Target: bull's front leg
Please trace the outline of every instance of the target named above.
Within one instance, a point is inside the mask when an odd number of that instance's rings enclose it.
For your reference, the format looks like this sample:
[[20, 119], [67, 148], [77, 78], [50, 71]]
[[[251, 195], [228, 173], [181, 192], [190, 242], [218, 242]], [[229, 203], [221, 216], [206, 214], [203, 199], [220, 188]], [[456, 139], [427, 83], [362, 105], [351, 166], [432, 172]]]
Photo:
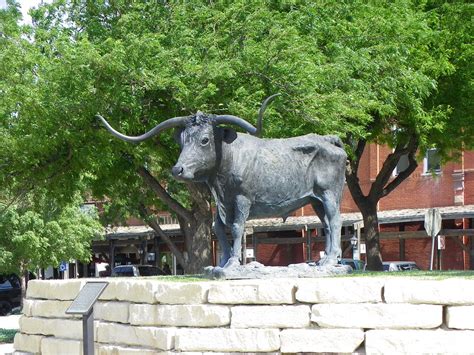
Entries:
[[248, 218], [251, 205], [250, 199], [240, 195], [236, 197], [234, 209], [234, 218], [233, 222], [231, 226], [231, 232], [233, 240], [233, 245], [231, 253], [231, 257], [224, 267], [225, 268], [231, 267], [236, 265], [240, 265], [241, 261], [242, 245], [242, 239], [247, 218]]
[[217, 211], [214, 223], [214, 230], [217, 237], [222, 252], [222, 256], [218, 266], [222, 267], [228, 262], [231, 257], [231, 253], [232, 249], [230, 245], [226, 235], [225, 226], [218, 212]]

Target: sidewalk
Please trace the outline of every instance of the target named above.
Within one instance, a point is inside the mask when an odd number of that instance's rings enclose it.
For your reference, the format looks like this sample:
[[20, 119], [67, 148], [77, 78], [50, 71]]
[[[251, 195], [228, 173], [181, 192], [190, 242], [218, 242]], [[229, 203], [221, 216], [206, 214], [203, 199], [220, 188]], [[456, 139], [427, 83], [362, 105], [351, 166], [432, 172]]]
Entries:
[[[0, 328], [5, 329], [19, 329], [19, 319], [22, 315], [11, 315], [9, 316], [0, 316]], [[0, 354], [8, 354], [13, 353], [14, 349], [12, 343], [8, 344], [0, 344]]]
[[12, 354], [14, 351], [13, 343], [9, 343], [11, 344], [0, 344], [0, 355], [3, 355]]
[[19, 319], [21, 316], [21, 314], [16, 314], [18, 315], [0, 316], [0, 328], [5, 329], [19, 329]]

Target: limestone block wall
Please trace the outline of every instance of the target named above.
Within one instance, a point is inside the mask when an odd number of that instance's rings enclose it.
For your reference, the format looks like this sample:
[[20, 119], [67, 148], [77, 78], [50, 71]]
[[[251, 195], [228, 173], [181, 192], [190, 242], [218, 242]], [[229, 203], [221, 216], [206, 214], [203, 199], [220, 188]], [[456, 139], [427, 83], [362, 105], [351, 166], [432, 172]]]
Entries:
[[[365, 350], [367, 354], [398, 353], [474, 353], [474, 279], [425, 280], [396, 277], [377, 278], [367, 277], [335, 277], [331, 278], [177, 282], [150, 278], [135, 279], [131, 278], [107, 279], [109, 284], [94, 308], [96, 354], [106, 355], [145, 354], [262, 353], [338, 352], [347, 353]], [[42, 354], [82, 354], [82, 322], [81, 317], [66, 315], [65, 311], [87, 280], [30, 281], [20, 324], [20, 331], [15, 338], [15, 351]]]

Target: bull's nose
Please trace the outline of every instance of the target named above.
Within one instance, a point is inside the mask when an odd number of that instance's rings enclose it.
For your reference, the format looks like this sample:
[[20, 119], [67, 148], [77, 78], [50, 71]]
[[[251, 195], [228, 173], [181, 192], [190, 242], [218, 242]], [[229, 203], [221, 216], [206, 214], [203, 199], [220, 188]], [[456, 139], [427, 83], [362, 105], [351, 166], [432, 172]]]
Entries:
[[174, 166], [172, 169], [172, 175], [176, 177], [177, 176], [178, 176], [182, 175], [183, 171], [184, 170], [182, 166]]

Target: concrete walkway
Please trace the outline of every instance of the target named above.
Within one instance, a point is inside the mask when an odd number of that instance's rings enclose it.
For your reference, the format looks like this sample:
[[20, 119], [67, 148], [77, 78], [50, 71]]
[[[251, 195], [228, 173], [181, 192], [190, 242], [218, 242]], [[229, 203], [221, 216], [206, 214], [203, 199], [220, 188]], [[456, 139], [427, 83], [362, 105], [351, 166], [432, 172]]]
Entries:
[[[0, 316], [0, 328], [3, 329], [19, 329], [19, 319], [22, 315], [11, 315], [9, 316]], [[0, 344], [0, 354], [9, 354], [13, 353], [14, 349], [12, 343], [8, 344]]]

